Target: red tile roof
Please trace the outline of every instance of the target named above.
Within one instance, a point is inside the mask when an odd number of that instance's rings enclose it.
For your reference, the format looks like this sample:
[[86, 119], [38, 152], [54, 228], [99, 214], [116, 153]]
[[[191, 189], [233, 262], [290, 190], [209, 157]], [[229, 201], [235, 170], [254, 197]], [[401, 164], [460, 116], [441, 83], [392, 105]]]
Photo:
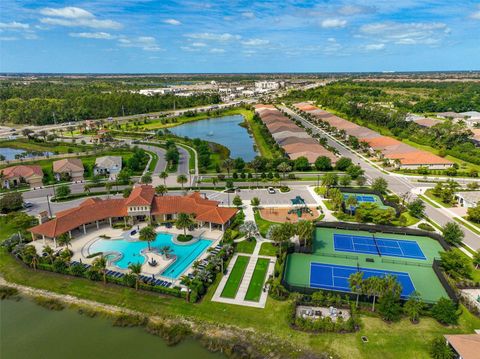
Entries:
[[415, 151], [403, 153], [396, 153], [388, 154], [384, 157], [391, 159], [399, 159], [402, 165], [433, 165], [444, 164], [449, 165], [453, 163], [446, 159], [428, 152], [419, 150]]
[[0, 168], [0, 173], [3, 173], [5, 179], [8, 179], [18, 177], [22, 177], [27, 179], [33, 176], [38, 176], [43, 177], [43, 173], [41, 167], [36, 165], [16, 165], [18, 166], [13, 166], [1, 169]]
[[30, 232], [52, 238], [89, 223], [116, 217], [124, 217], [128, 215], [127, 207], [133, 203], [136, 205], [144, 205], [153, 192], [152, 200], [148, 203], [152, 205], [151, 211], [151, 215], [185, 213], [194, 214], [197, 221], [208, 222], [219, 224], [226, 224], [237, 212], [236, 208], [218, 207], [219, 202], [210, 200], [203, 198], [197, 191], [187, 196], [155, 196], [153, 187], [148, 185], [142, 185], [134, 189], [135, 193], [133, 198], [134, 202], [129, 202], [131, 196], [127, 199], [109, 199], [103, 200], [99, 198], [90, 198], [84, 201], [77, 207], [58, 212], [55, 218], [49, 221], [31, 228]]
[[144, 205], [151, 206], [152, 202], [155, 195], [155, 190], [152, 186], [148, 185], [135, 186], [130, 195], [127, 199], [125, 204], [128, 206], [146, 206]]

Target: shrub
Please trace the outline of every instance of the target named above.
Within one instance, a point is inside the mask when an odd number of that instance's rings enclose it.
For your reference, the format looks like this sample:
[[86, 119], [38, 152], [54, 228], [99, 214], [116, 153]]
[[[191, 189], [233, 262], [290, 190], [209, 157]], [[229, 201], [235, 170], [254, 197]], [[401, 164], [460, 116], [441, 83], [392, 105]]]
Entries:
[[432, 307], [431, 312], [432, 316], [440, 323], [449, 325], [449, 324], [453, 325], [457, 324], [459, 316], [457, 309], [457, 307], [454, 302], [449, 299], [445, 298], [440, 298], [440, 300]]
[[64, 309], [65, 305], [57, 299], [44, 297], [40, 296], [37, 296], [33, 298], [33, 299], [35, 303], [43, 307], [51, 310], [60, 311]]
[[426, 231], [434, 232], [435, 230], [435, 228], [429, 224], [427, 223], [420, 223], [418, 226], [418, 228]]
[[181, 342], [183, 339], [191, 334], [191, 329], [187, 325], [179, 323], [177, 324], [167, 325], [163, 323], [153, 323], [149, 321], [146, 327], [147, 332], [159, 336], [166, 341], [167, 345], [175, 345]]
[[187, 235], [181, 234], [179, 235], [178, 235], [176, 239], [180, 242], [188, 242], [192, 240], [193, 236], [188, 234]]
[[452, 359], [454, 358], [454, 354], [452, 350], [447, 344], [445, 340], [442, 336], [433, 339], [430, 344], [430, 354], [433, 359]]
[[113, 324], [114, 326], [123, 327], [128, 327], [143, 326], [147, 323], [147, 318], [143, 316], [134, 314], [121, 313], [115, 317]]
[[0, 299], [2, 300], [10, 298], [18, 295], [18, 291], [16, 288], [5, 286], [0, 286]]

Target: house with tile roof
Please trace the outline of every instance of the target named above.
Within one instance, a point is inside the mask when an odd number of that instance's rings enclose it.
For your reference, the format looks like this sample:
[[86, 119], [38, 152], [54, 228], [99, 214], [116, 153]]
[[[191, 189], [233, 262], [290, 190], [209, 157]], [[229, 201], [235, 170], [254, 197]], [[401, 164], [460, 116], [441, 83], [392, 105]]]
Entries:
[[54, 175], [57, 181], [59, 181], [62, 179], [67, 179], [75, 182], [84, 180], [84, 168], [81, 159], [75, 158], [63, 158], [65, 159], [58, 160], [53, 162], [53, 169]]
[[455, 358], [462, 359], [475, 359], [479, 357], [480, 349], [480, 334], [464, 334], [448, 335], [444, 335], [445, 338], [448, 345], [452, 348], [455, 353]]
[[108, 175], [111, 179], [115, 179], [118, 174], [122, 168], [122, 156], [105, 156], [103, 157], [96, 158], [94, 167], [93, 172], [94, 170], [94, 175]]
[[34, 165], [18, 165], [0, 169], [0, 177], [1, 187], [9, 189], [9, 188], [16, 187], [24, 183], [29, 184], [30, 188], [34, 189], [43, 185], [43, 172], [40, 166]]
[[237, 213], [237, 209], [229, 207], [220, 207], [218, 201], [209, 200], [197, 192], [182, 196], [157, 196], [153, 187], [149, 185], [139, 185], [134, 188], [128, 198], [114, 199], [89, 198], [76, 207], [56, 213], [54, 218], [29, 229], [33, 239], [52, 239], [55, 243], [58, 237], [65, 233], [72, 237], [74, 233], [86, 234], [88, 228], [98, 228], [102, 223], [112, 226], [114, 222], [137, 222], [141, 221], [160, 222], [172, 221], [176, 219], [179, 213], [186, 213], [191, 214], [198, 225], [212, 228], [217, 228], [223, 231], [227, 228]]

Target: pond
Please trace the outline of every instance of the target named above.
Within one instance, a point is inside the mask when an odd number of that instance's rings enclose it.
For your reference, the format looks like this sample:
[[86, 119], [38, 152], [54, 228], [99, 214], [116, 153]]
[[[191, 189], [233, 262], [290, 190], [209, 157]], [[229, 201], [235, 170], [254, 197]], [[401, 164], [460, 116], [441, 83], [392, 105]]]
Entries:
[[234, 115], [216, 118], [212, 118], [190, 122], [185, 124], [170, 128], [169, 129], [172, 133], [178, 136], [193, 138], [199, 138], [204, 140], [221, 144], [229, 149], [231, 158], [236, 158], [240, 157], [247, 162], [252, 161], [257, 154], [254, 148], [254, 140], [245, 128], [239, 125], [245, 121], [243, 115]]
[[80, 315], [74, 310], [53, 311], [42, 308], [25, 298], [17, 302], [13, 300], [0, 300], [0, 358], [5, 359], [41, 358], [58, 359], [82, 359], [91, 358], [114, 359], [133, 358], [140, 359], [163, 358], [181, 359], [185, 358], [208, 359], [219, 359], [224, 357], [219, 354], [210, 353], [196, 341], [188, 339], [176, 346], [170, 347], [159, 337], [149, 334], [143, 328], [127, 328], [113, 327], [110, 320], [101, 317], [91, 318]]
[[21, 158], [32, 158], [42, 156], [52, 155], [54, 153], [50, 152], [32, 151], [28, 150], [12, 148], [4, 147], [0, 147], [0, 156], [6, 157], [5, 158], [5, 160], [13, 160]]

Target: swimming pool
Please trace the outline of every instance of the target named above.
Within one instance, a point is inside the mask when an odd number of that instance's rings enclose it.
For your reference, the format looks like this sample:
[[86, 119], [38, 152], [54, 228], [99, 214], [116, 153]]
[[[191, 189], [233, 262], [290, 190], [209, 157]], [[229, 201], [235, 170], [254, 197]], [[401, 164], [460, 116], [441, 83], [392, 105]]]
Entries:
[[[212, 241], [200, 238], [196, 243], [179, 245], [172, 242], [173, 235], [166, 233], [158, 233], [156, 239], [150, 244], [151, 248], [159, 249], [164, 246], [169, 246], [173, 251], [172, 255], [176, 255], [176, 260], [165, 269], [161, 274], [162, 276], [173, 279], [177, 279], [207, 248], [211, 245]], [[139, 241], [128, 241], [124, 239], [115, 239], [111, 240], [103, 239], [99, 239], [92, 244], [89, 248], [89, 254], [100, 252], [109, 253], [116, 253], [120, 254], [120, 258], [113, 263], [121, 269], [128, 269], [128, 265], [132, 263], [144, 263], [146, 259], [141, 252], [148, 247], [147, 242]]]

